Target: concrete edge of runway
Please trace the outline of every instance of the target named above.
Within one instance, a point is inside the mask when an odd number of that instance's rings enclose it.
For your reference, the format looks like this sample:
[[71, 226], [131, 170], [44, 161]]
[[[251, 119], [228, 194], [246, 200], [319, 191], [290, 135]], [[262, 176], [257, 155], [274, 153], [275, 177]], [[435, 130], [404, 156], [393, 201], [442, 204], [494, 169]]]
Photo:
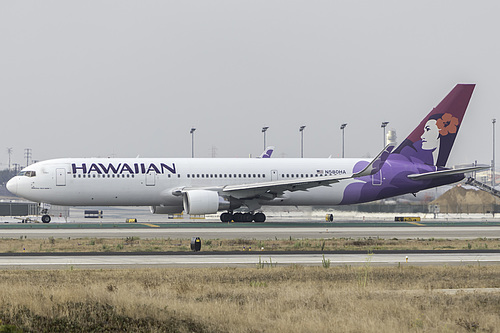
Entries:
[[18, 252], [0, 253], [0, 257], [41, 257], [54, 256], [59, 257], [82, 256], [184, 256], [188, 255], [195, 256], [234, 256], [249, 255], [247, 256], [262, 255], [266, 256], [273, 255], [353, 255], [376, 254], [484, 254], [486, 253], [491, 254], [500, 253], [500, 249], [465, 249], [451, 250], [447, 249], [443, 250], [418, 250], [410, 249], [408, 250], [373, 250], [368, 251], [364, 250], [350, 250], [328, 251], [200, 251], [196, 252], [192, 251], [181, 251], [143, 252]]

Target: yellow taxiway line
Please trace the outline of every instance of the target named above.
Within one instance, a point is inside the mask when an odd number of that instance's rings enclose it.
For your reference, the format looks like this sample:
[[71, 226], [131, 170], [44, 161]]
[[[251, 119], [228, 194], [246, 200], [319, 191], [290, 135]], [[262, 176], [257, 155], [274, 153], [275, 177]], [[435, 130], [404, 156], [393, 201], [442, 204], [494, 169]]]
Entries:
[[425, 225], [420, 223], [414, 222], [409, 222], [407, 223], [419, 226], [425, 226]]
[[151, 227], [160, 227], [160, 226], [148, 223], [141, 223], [144, 225]]

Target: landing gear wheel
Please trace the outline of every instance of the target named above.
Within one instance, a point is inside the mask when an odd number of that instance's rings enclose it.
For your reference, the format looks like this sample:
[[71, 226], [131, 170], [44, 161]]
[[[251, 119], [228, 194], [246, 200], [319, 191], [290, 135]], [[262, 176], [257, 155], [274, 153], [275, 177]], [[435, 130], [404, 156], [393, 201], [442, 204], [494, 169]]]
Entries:
[[250, 213], [244, 213], [242, 216], [242, 222], [252, 222], [253, 218], [253, 215]]
[[254, 216], [254, 220], [256, 223], [260, 223], [265, 222], [266, 218], [265, 214], [263, 213], [256, 213]]
[[42, 222], [45, 223], [50, 223], [51, 219], [52, 218], [48, 215], [43, 215], [41, 219]]
[[243, 222], [243, 214], [241, 213], [234, 213], [233, 216], [233, 221], [236, 222]]
[[232, 218], [232, 214], [228, 213], [222, 213], [220, 216], [221, 223], [222, 222], [229, 222], [231, 221], [233, 217]]

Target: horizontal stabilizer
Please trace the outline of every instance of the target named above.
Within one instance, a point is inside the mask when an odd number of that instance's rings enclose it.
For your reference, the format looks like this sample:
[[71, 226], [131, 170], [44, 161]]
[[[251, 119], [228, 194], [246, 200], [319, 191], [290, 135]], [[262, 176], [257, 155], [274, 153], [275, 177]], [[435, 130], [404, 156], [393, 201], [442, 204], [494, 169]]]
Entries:
[[471, 172], [485, 170], [491, 167], [487, 165], [481, 165], [479, 166], [470, 167], [464, 168], [450, 169], [431, 172], [424, 173], [420, 174], [413, 174], [406, 176], [410, 179], [415, 180], [425, 180], [438, 178], [457, 174], [461, 174]]

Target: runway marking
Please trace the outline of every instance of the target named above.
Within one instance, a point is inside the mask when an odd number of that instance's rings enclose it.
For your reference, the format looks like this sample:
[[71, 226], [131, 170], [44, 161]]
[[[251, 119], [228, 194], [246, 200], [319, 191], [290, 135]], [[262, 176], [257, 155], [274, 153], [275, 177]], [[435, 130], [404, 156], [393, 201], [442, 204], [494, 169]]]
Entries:
[[409, 222], [407, 223], [419, 226], [425, 226], [425, 225], [420, 223], [414, 222]]
[[141, 223], [144, 225], [151, 227], [160, 227], [160, 226], [148, 223]]

